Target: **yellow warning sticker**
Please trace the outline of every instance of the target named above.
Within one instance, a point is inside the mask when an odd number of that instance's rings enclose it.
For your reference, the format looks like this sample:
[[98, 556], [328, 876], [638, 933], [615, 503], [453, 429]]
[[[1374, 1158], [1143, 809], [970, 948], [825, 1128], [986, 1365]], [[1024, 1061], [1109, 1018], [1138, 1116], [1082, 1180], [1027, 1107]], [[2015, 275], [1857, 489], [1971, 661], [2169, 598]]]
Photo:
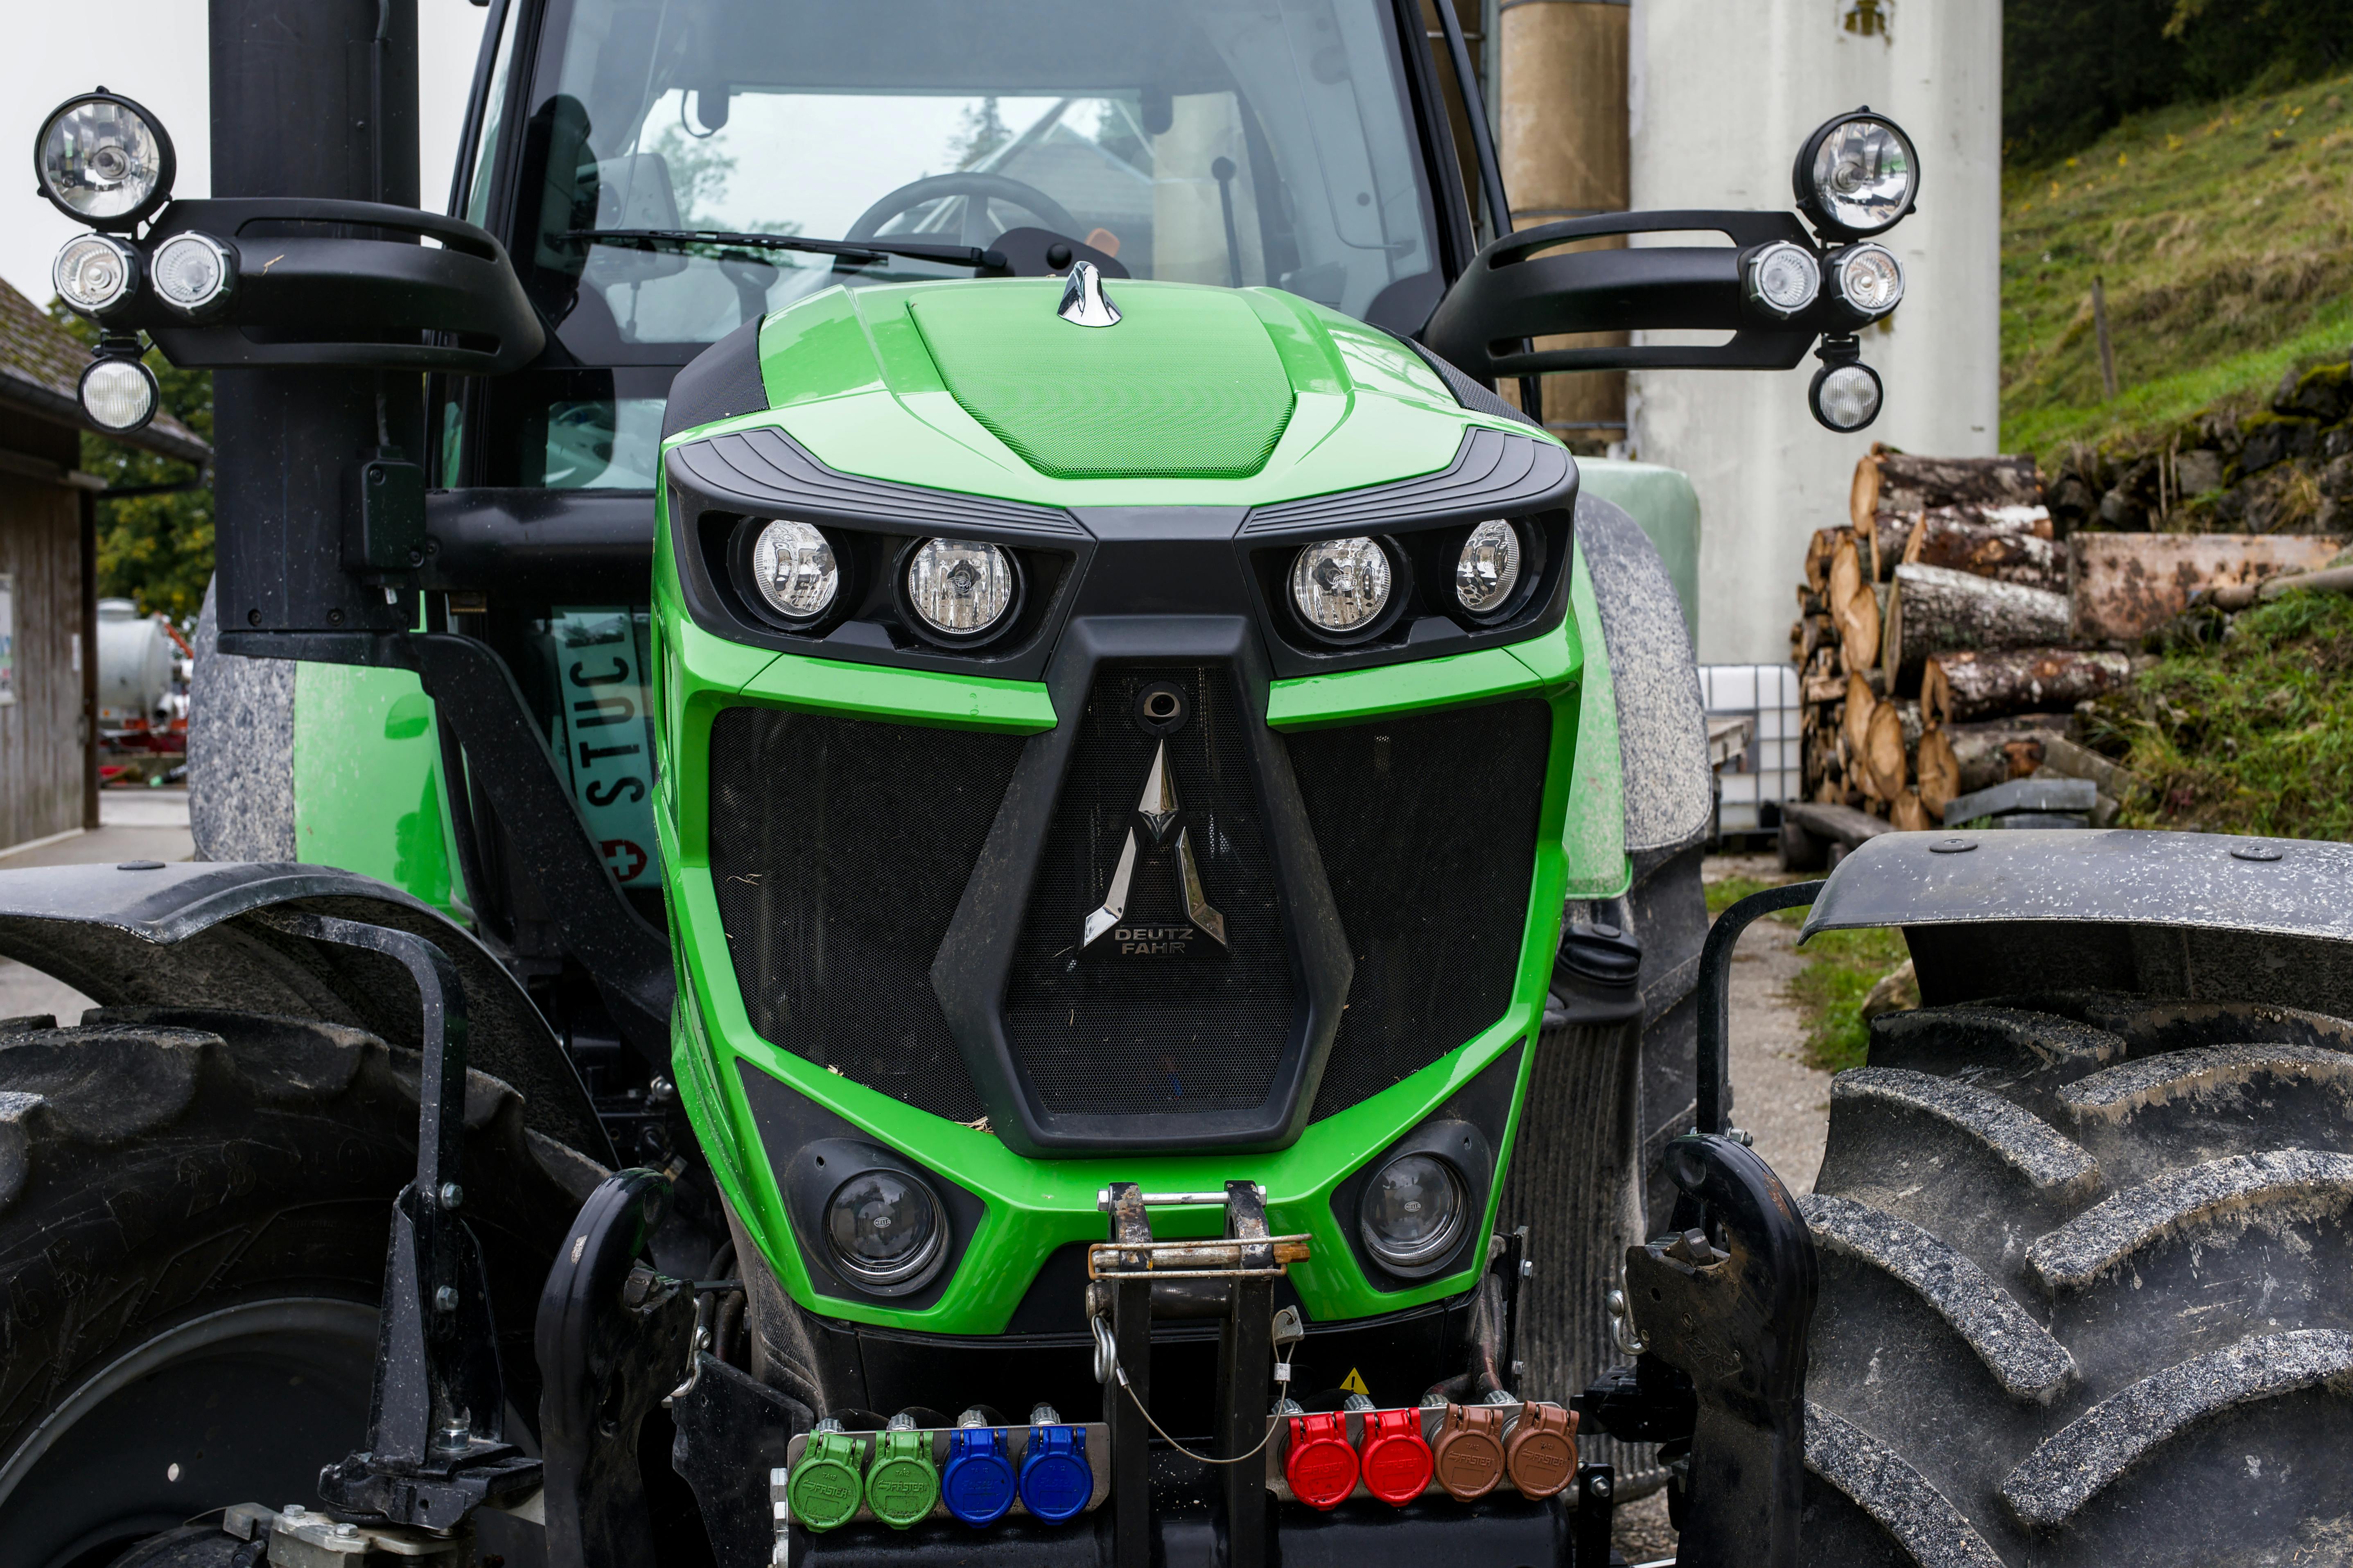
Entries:
[[1345, 1391], [1370, 1398], [1370, 1392], [1357, 1370], [1352, 1368], [1339, 1386]]

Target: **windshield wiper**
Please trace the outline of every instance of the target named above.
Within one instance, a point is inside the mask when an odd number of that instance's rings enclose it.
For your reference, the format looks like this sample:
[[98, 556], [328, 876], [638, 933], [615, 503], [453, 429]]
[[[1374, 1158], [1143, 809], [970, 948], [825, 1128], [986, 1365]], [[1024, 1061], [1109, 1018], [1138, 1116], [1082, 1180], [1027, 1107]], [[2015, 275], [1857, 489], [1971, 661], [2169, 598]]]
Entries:
[[698, 245], [803, 251], [868, 262], [892, 256], [992, 270], [1006, 270], [1005, 255], [996, 249], [938, 242], [903, 240], [883, 238], [856, 241], [817, 239], [796, 235], [646, 228], [566, 230], [564, 239], [647, 250], [679, 249]]

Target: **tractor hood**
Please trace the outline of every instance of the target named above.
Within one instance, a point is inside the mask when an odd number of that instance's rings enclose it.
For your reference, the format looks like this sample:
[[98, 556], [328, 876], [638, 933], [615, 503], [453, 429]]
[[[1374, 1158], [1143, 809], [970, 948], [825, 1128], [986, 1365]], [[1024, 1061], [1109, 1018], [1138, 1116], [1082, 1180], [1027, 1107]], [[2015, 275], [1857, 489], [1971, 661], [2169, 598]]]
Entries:
[[1106, 279], [1117, 322], [1094, 326], [1064, 318], [1061, 279], [1020, 279], [828, 289], [718, 344], [679, 376], [667, 425], [671, 441], [765, 426], [780, 429], [828, 467], [845, 474], [1052, 505], [1259, 505], [1441, 471], [1456, 459], [1467, 426], [1491, 425], [1530, 435], [1527, 425], [1463, 408], [1437, 371], [1409, 344], [1341, 313], [1282, 291]]

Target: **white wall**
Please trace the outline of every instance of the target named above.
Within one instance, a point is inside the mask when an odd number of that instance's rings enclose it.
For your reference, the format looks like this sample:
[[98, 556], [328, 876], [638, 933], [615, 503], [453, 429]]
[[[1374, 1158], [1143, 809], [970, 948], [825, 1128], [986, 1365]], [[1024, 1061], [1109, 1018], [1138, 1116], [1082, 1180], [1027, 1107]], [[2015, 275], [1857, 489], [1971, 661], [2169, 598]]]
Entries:
[[1703, 526], [1698, 656], [1702, 663], [1785, 662], [1805, 543], [1814, 528], [1843, 522], [1852, 468], [1874, 438], [1905, 450], [1955, 456], [1993, 453], [1998, 437], [2000, 0], [1880, 0], [1889, 36], [1861, 37], [1841, 26], [1856, 0], [1634, 0], [1630, 59], [1633, 207], [1790, 207], [1790, 167], [1805, 134], [1831, 115], [1865, 103], [1892, 116], [1914, 140], [1923, 173], [1918, 211], [1884, 238], [1906, 269], [1907, 300], [1887, 324], [1863, 334], [1863, 355], [1886, 382], [1885, 408], [1870, 431], [1842, 438], [1820, 429], [1806, 408], [1813, 359], [1788, 372], [1651, 371], [1630, 378], [1630, 455], [1686, 470], [1701, 498]]

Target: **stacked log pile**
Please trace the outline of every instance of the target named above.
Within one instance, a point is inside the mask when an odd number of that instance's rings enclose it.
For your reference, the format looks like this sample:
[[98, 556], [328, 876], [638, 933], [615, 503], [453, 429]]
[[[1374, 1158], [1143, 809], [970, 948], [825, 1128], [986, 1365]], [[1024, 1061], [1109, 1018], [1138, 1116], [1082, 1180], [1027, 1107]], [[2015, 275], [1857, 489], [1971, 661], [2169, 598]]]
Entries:
[[[2040, 474], [2031, 458], [1938, 459], [1874, 449], [1855, 471], [1847, 525], [1818, 530], [1808, 548], [1791, 650], [1801, 674], [1803, 775], [1808, 800], [1863, 809], [1902, 829], [1926, 829], [1943, 821], [1945, 806], [1967, 790], [2033, 772], [2043, 754], [2039, 734], [2058, 735], [2073, 705], [2118, 685], [2131, 671], [2123, 652], [2073, 645], [2066, 550], [2054, 535]], [[2049, 715], [2041, 726], [2019, 723], [2020, 715]]]

